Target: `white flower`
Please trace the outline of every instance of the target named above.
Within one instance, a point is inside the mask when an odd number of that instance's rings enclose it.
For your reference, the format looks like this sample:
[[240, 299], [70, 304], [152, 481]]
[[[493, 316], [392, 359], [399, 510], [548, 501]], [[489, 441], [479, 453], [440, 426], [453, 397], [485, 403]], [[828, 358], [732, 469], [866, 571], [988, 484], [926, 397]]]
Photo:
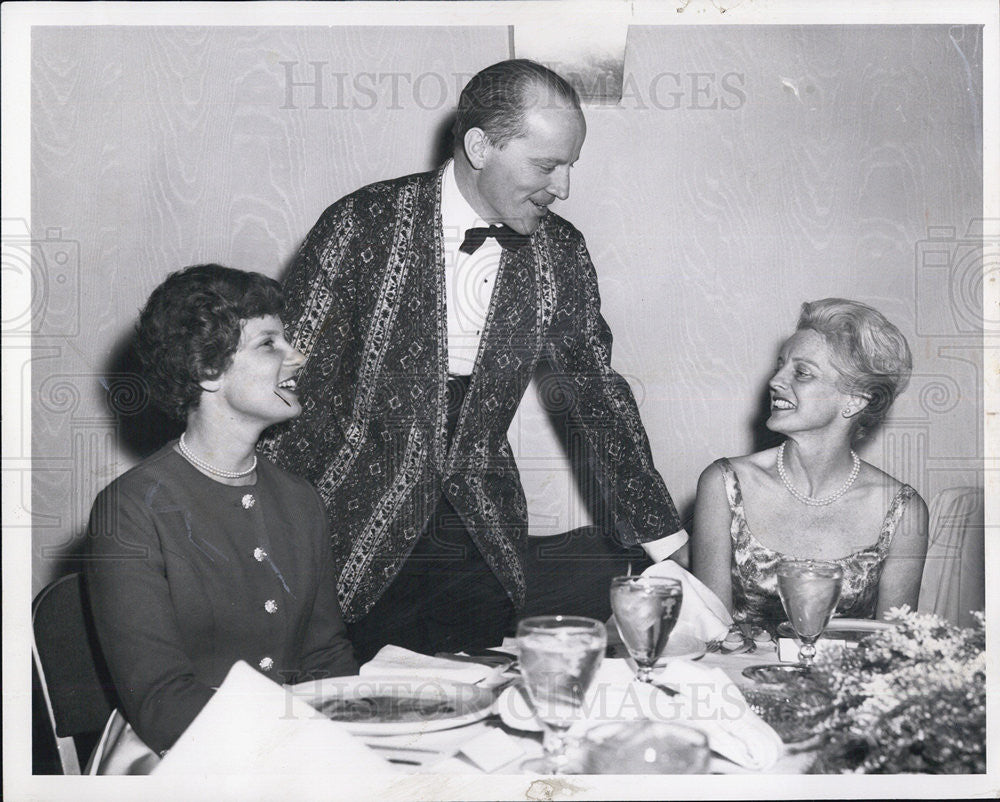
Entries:
[[[828, 720], [822, 729], [833, 732], [844, 730], [866, 738], [874, 728], [882, 727], [908, 742], [911, 738], [903, 724], [911, 714], [910, 705], [934, 698], [944, 691], [966, 691], [982, 687], [985, 668], [985, 652], [969, 654], [966, 644], [971, 632], [953, 626], [937, 616], [914, 613], [906, 605], [889, 610], [885, 617], [896, 626], [868, 637], [856, 653], [842, 647], [837, 652], [820, 655], [816, 667], [829, 676], [834, 694], [833, 706], [849, 708]], [[885, 757], [879, 753], [869, 757], [869, 767], [880, 766]], [[948, 730], [948, 716], [940, 722], [943, 733]], [[954, 714], [962, 718], [968, 714], [964, 709], [956, 709]], [[935, 737], [935, 733], [922, 733], [919, 737]], [[979, 615], [977, 624], [981, 629], [983, 622]], [[897, 715], [892, 712], [906, 705]]]

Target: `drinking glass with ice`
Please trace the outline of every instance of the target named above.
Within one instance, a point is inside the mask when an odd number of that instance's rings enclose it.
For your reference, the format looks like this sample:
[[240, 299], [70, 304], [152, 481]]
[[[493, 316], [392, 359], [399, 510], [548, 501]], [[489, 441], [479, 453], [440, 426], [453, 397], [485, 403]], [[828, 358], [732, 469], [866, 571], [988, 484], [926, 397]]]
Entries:
[[643, 682], [651, 682], [653, 667], [663, 652], [679, 616], [683, 595], [681, 582], [673, 579], [658, 577], [630, 576], [619, 576], [612, 580], [610, 592], [611, 605], [621, 638], [636, 665], [636, 677]]
[[805, 666], [811, 666], [816, 653], [815, 643], [826, 628], [840, 598], [843, 575], [842, 567], [833, 562], [814, 560], [785, 559], [780, 562], [777, 569], [777, 581], [779, 594], [789, 621], [802, 643], [799, 652], [800, 659]]

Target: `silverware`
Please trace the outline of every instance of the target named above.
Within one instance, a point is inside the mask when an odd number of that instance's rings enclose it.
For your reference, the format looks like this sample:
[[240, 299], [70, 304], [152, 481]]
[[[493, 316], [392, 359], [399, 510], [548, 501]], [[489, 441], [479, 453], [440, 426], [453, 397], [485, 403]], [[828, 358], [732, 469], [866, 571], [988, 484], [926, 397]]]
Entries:
[[756, 651], [756, 643], [752, 634], [752, 625], [747, 622], [735, 622], [730, 630], [730, 635], [738, 633], [740, 637], [740, 642], [732, 646], [727, 645], [726, 641], [730, 640], [729, 635], [725, 641], [719, 642], [718, 649], [722, 654], [735, 654], [752, 653]]
[[738, 625], [746, 647], [745, 652], [748, 653], [752, 653], [756, 651], [756, 642], [753, 637], [752, 625], [748, 622], [742, 620]]
[[420, 767], [431, 765], [454, 755], [459, 750], [455, 749], [442, 750], [384, 744], [380, 744], [376, 741], [365, 741], [366, 745], [382, 755], [386, 761], [395, 764]]
[[485, 677], [472, 684], [485, 687], [496, 696], [497, 696], [510, 686], [518, 683], [521, 679], [520, 674], [504, 678], [495, 684], [487, 686], [483, 684], [492, 677]]
[[389, 751], [414, 753], [441, 754], [441, 750], [407, 746], [403, 746], [388, 744], [382, 744], [372, 741], [365, 742], [370, 748]]
[[517, 658], [513, 655], [501, 652], [490, 650], [474, 651], [468, 654], [462, 654], [447, 652], [439, 652], [434, 655], [435, 657], [459, 662], [470, 662], [492, 667], [501, 666], [509, 666], [513, 665], [517, 662]]

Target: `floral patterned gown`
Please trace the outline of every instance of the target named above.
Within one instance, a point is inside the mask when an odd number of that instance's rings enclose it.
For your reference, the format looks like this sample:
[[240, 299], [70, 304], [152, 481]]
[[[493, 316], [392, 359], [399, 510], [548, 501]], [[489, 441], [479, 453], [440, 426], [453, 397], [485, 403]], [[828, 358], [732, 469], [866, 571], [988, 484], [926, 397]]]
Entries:
[[[732, 562], [731, 567], [733, 618], [737, 621], [747, 621], [771, 627], [786, 618], [777, 589], [776, 568], [781, 559], [789, 556], [768, 548], [756, 539], [748, 527], [739, 479], [729, 460], [724, 458], [714, 462], [722, 472], [731, 513]], [[895, 530], [908, 501], [916, 492], [911, 486], [903, 484], [895, 495], [884, 518], [878, 537], [873, 544], [834, 561], [843, 568], [844, 574], [841, 597], [836, 610], [837, 616], [855, 618], [874, 618], [879, 581]]]

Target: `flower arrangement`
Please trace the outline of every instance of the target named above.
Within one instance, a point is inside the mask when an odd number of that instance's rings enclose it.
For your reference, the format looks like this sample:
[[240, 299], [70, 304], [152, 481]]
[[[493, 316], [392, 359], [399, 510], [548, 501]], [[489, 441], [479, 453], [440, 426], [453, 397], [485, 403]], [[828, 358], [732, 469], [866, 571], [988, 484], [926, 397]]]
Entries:
[[977, 613], [976, 626], [963, 630], [934, 615], [916, 614], [906, 606], [890, 610], [885, 617], [894, 626], [866, 637], [854, 648], [826, 648], [816, 657], [813, 678], [832, 695], [830, 715], [821, 723], [818, 756], [810, 771], [814, 773], [986, 773], [985, 738], [985, 628], [983, 616]]

